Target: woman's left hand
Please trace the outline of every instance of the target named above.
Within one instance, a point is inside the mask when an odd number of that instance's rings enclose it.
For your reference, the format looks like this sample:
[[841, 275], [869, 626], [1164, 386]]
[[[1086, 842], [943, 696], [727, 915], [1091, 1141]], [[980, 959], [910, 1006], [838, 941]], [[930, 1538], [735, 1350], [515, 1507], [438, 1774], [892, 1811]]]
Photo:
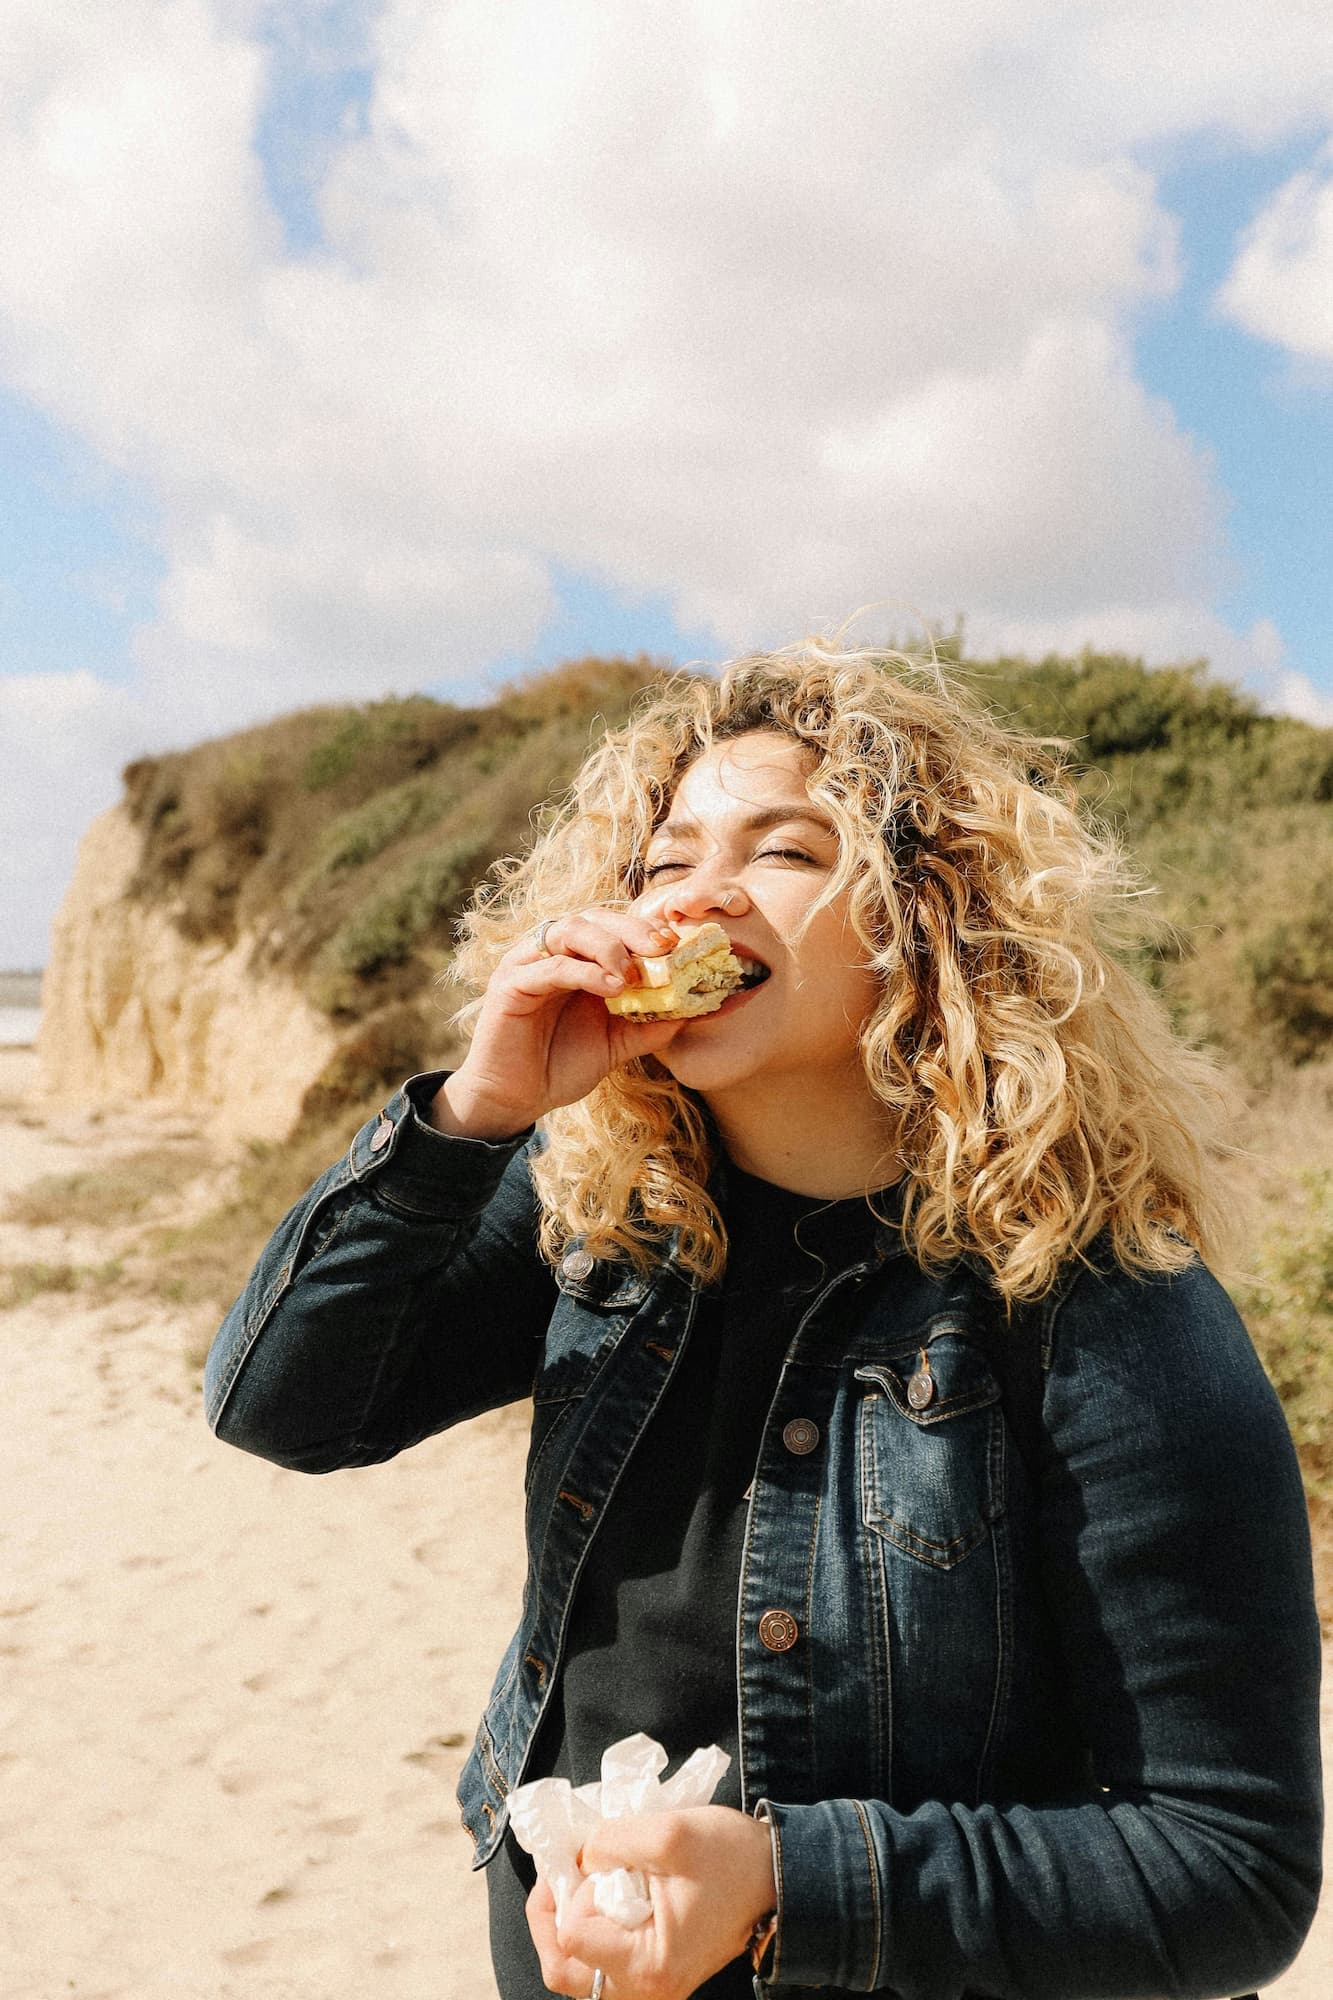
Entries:
[[704, 1981], [743, 1952], [755, 1923], [776, 1903], [770, 1835], [766, 1826], [730, 1807], [708, 1806], [608, 1821], [586, 1842], [579, 1862], [586, 1876], [622, 1867], [641, 1870], [647, 1877], [654, 1915], [632, 1931], [598, 1914], [593, 1904], [593, 1884], [585, 1880], [577, 1890], [558, 1935], [552, 1893], [540, 1877], [527, 1902], [527, 1918], [547, 1988], [556, 1993], [585, 1997], [592, 1992], [595, 1968], [602, 1969], [604, 2000], [686, 2000]]

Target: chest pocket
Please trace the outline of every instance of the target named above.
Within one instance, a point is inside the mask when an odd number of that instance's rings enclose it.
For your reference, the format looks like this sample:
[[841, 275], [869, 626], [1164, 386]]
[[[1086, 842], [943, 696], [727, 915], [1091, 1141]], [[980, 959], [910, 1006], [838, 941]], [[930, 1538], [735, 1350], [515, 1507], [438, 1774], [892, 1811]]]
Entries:
[[859, 1415], [859, 1467], [862, 1515], [865, 1526], [918, 1562], [947, 1571], [963, 1561], [981, 1542], [1003, 1506], [1003, 1433], [999, 1386], [983, 1354], [957, 1330], [947, 1325], [927, 1332], [910, 1353], [856, 1367], [854, 1376], [865, 1388]]
[[532, 1390], [533, 1418], [527, 1466], [528, 1487], [548, 1444], [583, 1397], [649, 1291], [647, 1280], [612, 1263], [595, 1264], [577, 1249], [568, 1254], [556, 1274], [557, 1296]]

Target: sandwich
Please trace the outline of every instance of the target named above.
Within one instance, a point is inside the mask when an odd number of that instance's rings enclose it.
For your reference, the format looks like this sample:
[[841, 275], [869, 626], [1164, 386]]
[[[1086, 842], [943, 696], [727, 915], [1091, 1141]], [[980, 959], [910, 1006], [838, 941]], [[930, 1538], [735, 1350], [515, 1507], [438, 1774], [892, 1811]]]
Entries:
[[767, 977], [766, 969], [757, 963], [744, 964], [734, 955], [726, 932], [715, 922], [678, 927], [678, 942], [670, 952], [662, 956], [634, 957], [640, 983], [606, 999], [605, 1005], [612, 1013], [647, 1022], [695, 1017], [717, 1011], [732, 994]]

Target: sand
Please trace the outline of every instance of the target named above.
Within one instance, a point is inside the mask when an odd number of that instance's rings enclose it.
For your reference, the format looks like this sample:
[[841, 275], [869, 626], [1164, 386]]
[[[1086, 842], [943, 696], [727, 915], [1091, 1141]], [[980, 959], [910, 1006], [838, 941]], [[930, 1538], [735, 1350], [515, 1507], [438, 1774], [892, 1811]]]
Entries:
[[[5, 1554], [0, 1574], [1, 1738], [0, 1993], [5, 1999], [226, 2000], [462, 1999], [494, 1994], [485, 1944], [485, 1892], [453, 1802], [457, 1774], [519, 1601], [523, 1427], [510, 1416], [486, 1418], [381, 1468], [310, 1480], [214, 1443], [202, 1419], [197, 1373], [183, 1357], [201, 1329], [125, 1298], [96, 1304], [54, 1293], [0, 1318], [8, 1382], [0, 1413]], [[179, 1120], [22, 1121], [0, 1112], [0, 1190], [183, 1135]], [[25, 1257], [95, 1263], [104, 1245], [0, 1224], [0, 1263]], [[9, 1060], [0, 1064], [0, 1097], [26, 1074]]]
[[[485, 1946], [485, 1894], [452, 1801], [457, 1774], [519, 1601], [522, 1425], [515, 1413], [490, 1416], [378, 1468], [309, 1480], [215, 1444], [201, 1419], [197, 1369], [186, 1358], [207, 1330], [187, 1317], [128, 1298], [53, 1293], [0, 1317], [7, 1376], [0, 1412], [4, 1558], [0, 1574], [0, 1842], [0, 1995], [5, 2000], [363, 2000], [484, 2000], [495, 1993]], [[0, 1059], [0, 1192], [151, 1145], [188, 1150], [191, 1129], [178, 1117], [48, 1115], [22, 1104], [32, 1060], [7, 1051]], [[97, 1264], [120, 1247], [99, 1234], [0, 1225], [0, 1264], [39, 1258]], [[1326, 2000], [1333, 1987], [1333, 1917], [1326, 1908], [1296, 1968], [1268, 1991], [1273, 2000]], [[1333, 1751], [1333, 1702], [1326, 1700], [1326, 1738]]]

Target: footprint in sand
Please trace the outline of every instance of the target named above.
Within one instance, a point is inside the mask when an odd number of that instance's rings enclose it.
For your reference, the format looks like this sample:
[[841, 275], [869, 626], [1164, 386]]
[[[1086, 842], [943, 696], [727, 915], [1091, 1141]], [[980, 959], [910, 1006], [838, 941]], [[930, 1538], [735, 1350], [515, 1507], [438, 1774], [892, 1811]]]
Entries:
[[258, 1940], [239, 1946], [221, 1950], [219, 1956], [223, 1963], [233, 1967], [241, 1967], [260, 1963], [270, 1955], [276, 1940], [270, 1938]]

